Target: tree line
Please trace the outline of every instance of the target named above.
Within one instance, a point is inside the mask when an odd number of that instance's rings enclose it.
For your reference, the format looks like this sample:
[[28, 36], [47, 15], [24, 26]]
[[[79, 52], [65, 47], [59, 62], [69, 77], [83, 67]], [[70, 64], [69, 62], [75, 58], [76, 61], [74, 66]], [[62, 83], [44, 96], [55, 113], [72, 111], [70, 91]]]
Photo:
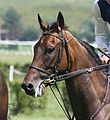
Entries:
[[21, 21], [21, 16], [14, 8], [10, 8], [3, 14], [5, 15], [2, 15], [3, 24], [1, 25], [1, 29], [4, 29], [9, 32], [5, 33], [7, 34], [6, 37], [7, 35], [7, 39], [12, 40], [28, 41], [33, 41], [37, 39], [38, 37], [37, 31], [36, 28], [32, 27], [33, 26], [26, 28], [24, 27]]
[[[38, 34], [39, 32], [36, 28], [31, 26], [32, 27], [25, 28], [22, 23], [21, 19], [21, 15], [13, 8], [9, 8], [4, 14], [2, 17], [2, 18], [4, 22], [2, 25], [2, 29], [4, 29], [8, 31], [8, 39], [12, 40], [16, 40], [17, 39], [21, 41], [33, 41], [37, 39], [38, 38]], [[84, 21], [82, 21], [82, 22], [80, 31], [77, 33], [76, 33], [73, 31], [72, 31], [75, 36], [79, 38], [81, 41], [82, 39], [88, 41], [90, 43], [92, 43], [94, 40], [94, 24], [92, 20], [93, 19], [88, 19]]]

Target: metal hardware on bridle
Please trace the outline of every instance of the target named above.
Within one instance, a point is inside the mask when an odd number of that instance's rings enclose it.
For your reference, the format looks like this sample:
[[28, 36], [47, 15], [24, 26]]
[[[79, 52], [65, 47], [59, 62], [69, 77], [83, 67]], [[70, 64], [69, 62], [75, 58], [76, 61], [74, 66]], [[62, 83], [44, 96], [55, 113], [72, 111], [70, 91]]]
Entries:
[[[80, 75], [88, 73], [93, 73], [91, 72], [96, 71], [104, 69], [109, 67], [110, 65], [110, 64], [103, 64], [105, 65], [101, 65], [93, 67], [81, 69], [76, 71], [67, 73], [62, 75], [56, 76], [51, 76], [50, 79], [52, 80], [53, 79], [54, 81], [59, 82], [63, 80], [66, 80], [70, 78], [74, 78], [79, 76]], [[53, 78], [52, 78], [52, 77], [53, 77]]]
[[[61, 30], [61, 38], [57, 37], [52, 34], [48, 33], [42, 34], [44, 35], [48, 35], [48, 34], [53, 36], [61, 40], [61, 46], [60, 47], [58, 56], [57, 61], [54, 66], [54, 72], [52, 72], [56, 74], [52, 74], [50, 77], [49, 75], [50, 81], [48, 80], [49, 81], [45, 80], [44, 83], [44, 84], [48, 82], [49, 85], [52, 92], [60, 106], [68, 119], [71, 120], [75, 119], [74, 118], [74, 114], [71, 118], [71, 116], [68, 110], [64, 101], [64, 99], [60, 91], [56, 82], [57, 81], [53, 79], [53, 77], [58, 75], [59, 71], [59, 69], [58, 69], [62, 59], [64, 47], [66, 52], [67, 57], [67, 61], [68, 67], [66, 71], [69, 70], [70, 66], [70, 62], [69, 53], [67, 45], [67, 41], [64, 37], [64, 32], [65, 31]], [[58, 98], [52, 88], [51, 85], [53, 85], [54, 84], [62, 100], [64, 107], [62, 106]]]
[[[66, 72], [69, 70], [70, 66], [70, 58], [68, 49], [67, 45], [67, 41], [64, 37], [64, 32], [65, 31], [61, 30], [61, 38], [54, 35], [52, 33], [46, 32], [43, 33], [44, 36], [49, 35], [50, 35], [59, 39], [60, 41], [61, 39], [61, 45], [59, 51], [58, 57], [56, 62], [54, 66], [54, 70], [53, 73], [55, 73], [54, 76], [57, 76], [59, 71], [58, 67], [59, 69], [59, 65], [62, 59], [63, 49], [64, 47], [66, 52], [67, 58], [67, 62], [68, 66]], [[32, 65], [29, 67], [37, 70], [48, 75], [49, 76], [52, 74], [48, 72], [43, 68], [40, 68], [36, 66]]]
[[[46, 71], [46, 69], [44, 69], [37, 67], [33, 65], [30, 66], [30, 68], [32, 68], [40, 72], [42, 72], [46, 74], [47, 74], [48, 77], [49, 78], [43, 81], [44, 84], [48, 84], [50, 87], [51, 89], [51, 85], [55, 85], [57, 90], [58, 90], [60, 97], [63, 98], [57, 86], [57, 82], [59, 82], [63, 80], [66, 80], [70, 78], [74, 78], [79, 76], [80, 75], [88, 73], [93, 73], [91, 72], [96, 71], [104, 69], [110, 66], [110, 64], [108, 64], [100, 65], [88, 68], [81, 69], [73, 72], [68, 72], [68, 71], [70, 68], [70, 59], [68, 47], [67, 44], [68, 46], [66, 39], [64, 37], [64, 32], [65, 31], [61, 30], [61, 38], [60, 38], [56, 36], [51, 33], [46, 32], [42, 34], [45, 35], [50, 35], [59, 39], [60, 41], [61, 39], [61, 45], [59, 51], [58, 57], [55, 66], [54, 64], [54, 69], [53, 73], [54, 73], [56, 74], [52, 74]], [[58, 76], [59, 69], [59, 65], [62, 59], [62, 56], [63, 50], [65, 48], [67, 58], [67, 62], [68, 66], [66, 71], [65, 74], [59, 75]], [[52, 91], [54, 95], [61, 107], [65, 114], [69, 120], [73, 120], [74, 119], [74, 115], [71, 119], [71, 117], [65, 105], [64, 100], [65, 99], [62, 99], [64, 106], [64, 108], [61, 104], [54, 92]], [[98, 113], [99, 113], [103, 106], [103, 104], [99, 110], [98, 110], [88, 119], [86, 120], [93, 120]], [[105, 100], [107, 95], [106, 94], [103, 102], [105, 106]], [[107, 92], [108, 90], [109, 85], [107, 88]], [[109, 79], [109, 83], [110, 85], [110, 81]], [[108, 92], [105, 93], [108, 94]]]
[[[66, 74], [70, 67], [70, 58], [68, 49], [67, 44], [67, 42], [65, 38], [64, 37], [64, 31], [61, 30], [61, 38], [60, 38], [56, 36], [51, 33], [46, 32], [42, 34], [45, 35], [50, 35], [59, 39], [60, 41], [61, 39], [61, 45], [59, 51], [58, 57], [56, 62], [54, 66], [54, 70], [53, 73], [56, 73], [51, 75], [48, 71], [47, 73], [46, 69], [44, 69], [37, 67], [33, 65], [30, 66], [30, 68], [37, 70], [40, 72], [42, 72], [48, 75], [50, 77], [48, 79], [44, 80], [44, 82], [42, 83], [47, 84], [50, 86], [51, 90], [53, 93], [57, 101], [65, 114], [68, 119], [69, 120], [73, 120], [74, 118], [74, 114], [71, 118], [71, 116], [68, 110], [64, 101], [64, 100], [63, 96], [62, 96], [60, 91], [57, 85], [56, 80], [53, 79], [53, 77], [58, 75], [59, 71], [59, 64], [61, 63], [64, 47], [66, 52], [67, 58], [67, 62], [68, 66], [66, 72]], [[62, 100], [64, 107], [62, 106], [56, 95], [52, 89], [51, 86], [52, 85], [54, 84]]]
[[[53, 82], [56, 84], [56, 82], [61, 82], [59, 81], [65, 80], [69, 78], [73, 78], [83, 74], [90, 73], [94, 71], [100, 70], [108, 67], [109, 65], [110, 67], [110, 64], [105, 64], [107, 65], [101, 65], [89, 68], [83, 69], [77, 71], [62, 75], [54, 77], [54, 76], [51, 76], [51, 81]], [[96, 110], [96, 112], [87, 119], [85, 120], [93, 120], [101, 110], [104, 106], [104, 105], [108, 104], [106, 103], [107, 95], [109, 94], [110, 82], [110, 76], [108, 76], [108, 82], [106, 91], [103, 102], [102, 103], [101, 107]], [[73, 115], [72, 119], [69, 120], [72, 120], [74, 119], [74, 117]], [[52, 81], [52, 77], [53, 77], [53, 81]], [[58, 99], [57, 101], [59, 102]]]
[[[48, 83], [50, 78], [51, 82], [52, 82], [52, 78], [54, 82], [57, 82], [68, 79], [69, 78], [73, 78], [78, 76], [82, 74], [88, 73], [92, 73], [91, 72], [99, 70], [104, 69], [110, 66], [110, 64], [103, 64], [105, 65], [100, 65], [93, 67], [81, 69], [76, 71], [67, 73], [62, 75], [56, 76], [55, 75], [48, 72], [44, 69], [42, 69], [33, 65], [30, 66], [30, 68], [32, 68], [44, 73], [48, 75], [49, 76]], [[110, 56], [106, 54], [106, 53], [101, 50], [97, 48], [97, 50], [98, 50], [108, 57], [110, 58]], [[54, 36], [54, 35], [50, 33], [46, 33], [46, 35], [49, 34], [47, 35], [51, 35], [55, 37], [57, 36]], [[62, 39], [58, 37], [58, 39], [61, 39], [62, 41]]]
[[105, 65], [101, 65], [93, 67], [81, 69], [73, 72], [66, 73], [62, 75], [57, 76], [59, 75], [55, 76], [57, 75], [53, 74], [49, 73], [45, 70], [35, 66], [31, 65], [30, 68], [32, 68], [44, 73], [48, 75], [49, 76], [48, 81], [50, 78], [51, 83], [53, 79], [54, 82], [57, 82], [71, 78], [74, 78], [80, 75], [93, 72], [93, 71], [97, 71], [103, 69], [104, 69], [110, 66], [110, 64], [103, 64]]

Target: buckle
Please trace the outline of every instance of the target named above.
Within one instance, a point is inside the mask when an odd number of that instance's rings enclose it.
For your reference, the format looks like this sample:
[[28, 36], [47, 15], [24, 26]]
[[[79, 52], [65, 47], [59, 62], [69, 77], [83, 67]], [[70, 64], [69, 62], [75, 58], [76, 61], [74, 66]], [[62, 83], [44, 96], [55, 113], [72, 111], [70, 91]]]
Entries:
[[89, 73], [93, 72], [94, 70], [92, 67], [90, 69], [89, 67], [86, 71]]

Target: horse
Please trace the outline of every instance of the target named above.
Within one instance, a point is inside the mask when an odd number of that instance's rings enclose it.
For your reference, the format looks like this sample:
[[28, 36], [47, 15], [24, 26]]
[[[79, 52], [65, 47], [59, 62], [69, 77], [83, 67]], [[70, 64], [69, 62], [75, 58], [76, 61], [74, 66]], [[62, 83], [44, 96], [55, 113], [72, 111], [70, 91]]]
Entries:
[[[62, 13], [60, 12], [59, 12], [57, 17], [57, 21], [50, 24], [46, 21], [42, 20], [41, 16], [38, 13], [38, 20], [40, 27], [43, 32], [41, 36], [37, 42], [34, 46], [34, 54], [32, 62], [22, 83], [22, 87], [28, 95], [36, 97], [41, 97], [44, 93], [45, 89], [51, 84], [48, 83], [48, 79], [49, 77], [50, 81], [54, 78], [58, 79], [59, 78], [63, 79], [62, 78], [62, 76], [68, 76], [65, 80], [66, 88], [67, 88], [67, 92], [74, 115], [76, 119], [77, 120], [110, 120], [110, 92], [109, 88], [110, 86], [110, 82], [109, 77], [105, 74], [106, 72], [99, 66], [103, 65], [94, 48], [86, 42], [81, 41], [76, 38], [68, 29], [68, 27], [65, 23], [64, 17]], [[74, 77], [68, 77], [72, 73], [77, 73], [77, 70], [79, 75], [78, 75]], [[101, 69], [97, 69], [98, 66]], [[48, 84], [45, 83], [47, 82]]]
[[4, 76], [2, 72], [0, 72], [0, 120], [7, 120], [8, 108], [8, 88], [6, 82], [4, 78]]

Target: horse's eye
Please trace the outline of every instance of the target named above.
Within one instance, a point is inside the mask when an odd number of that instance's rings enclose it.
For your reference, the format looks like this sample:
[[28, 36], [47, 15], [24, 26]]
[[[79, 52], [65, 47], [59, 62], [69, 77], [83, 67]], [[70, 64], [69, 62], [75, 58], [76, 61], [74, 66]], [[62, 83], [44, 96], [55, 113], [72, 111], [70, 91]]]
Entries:
[[48, 48], [47, 47], [46, 53], [50, 54], [51, 53], [56, 49], [52, 47]]

